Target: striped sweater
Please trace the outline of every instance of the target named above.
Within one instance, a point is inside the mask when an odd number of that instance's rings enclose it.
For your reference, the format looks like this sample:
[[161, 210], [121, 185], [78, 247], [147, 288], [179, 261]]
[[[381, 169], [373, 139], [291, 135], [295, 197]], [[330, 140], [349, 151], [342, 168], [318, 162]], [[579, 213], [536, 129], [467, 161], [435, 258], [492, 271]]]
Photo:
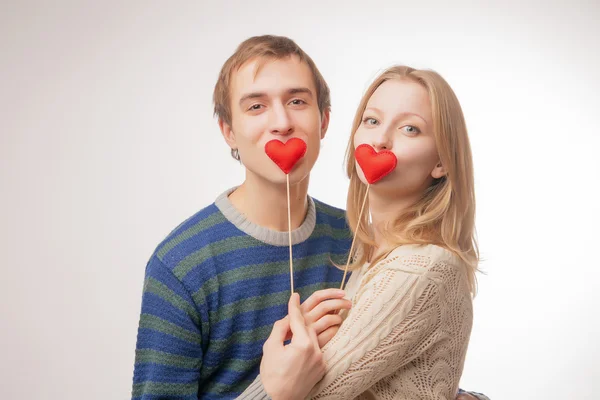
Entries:
[[[211, 205], [200, 211], [178, 227], [159, 245], [147, 264], [137, 342], [132, 395], [132, 399], [228, 399], [237, 397], [258, 375], [263, 343], [270, 333], [273, 323], [287, 314], [287, 303], [290, 293], [288, 233], [270, 230], [252, 223], [236, 210], [227, 198], [232, 189], [223, 194]], [[302, 225], [292, 232], [295, 288], [303, 300], [316, 290], [339, 286], [343, 273], [330, 263], [345, 264], [351, 237], [342, 211], [309, 198], [308, 212]]]

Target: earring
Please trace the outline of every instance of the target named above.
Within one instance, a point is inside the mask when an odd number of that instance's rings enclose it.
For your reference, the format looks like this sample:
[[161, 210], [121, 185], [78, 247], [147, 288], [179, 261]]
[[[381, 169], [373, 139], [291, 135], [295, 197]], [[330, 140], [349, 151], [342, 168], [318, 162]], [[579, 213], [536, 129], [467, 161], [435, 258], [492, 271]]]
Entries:
[[240, 161], [239, 150], [237, 149], [231, 149], [231, 155], [235, 160]]

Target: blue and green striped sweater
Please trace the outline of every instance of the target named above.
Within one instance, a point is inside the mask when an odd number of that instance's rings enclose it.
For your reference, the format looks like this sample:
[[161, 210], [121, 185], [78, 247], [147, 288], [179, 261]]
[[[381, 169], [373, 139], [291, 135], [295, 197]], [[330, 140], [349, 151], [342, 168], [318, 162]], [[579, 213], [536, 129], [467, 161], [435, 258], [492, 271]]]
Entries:
[[[132, 399], [229, 399], [238, 396], [258, 375], [263, 343], [270, 333], [273, 323], [287, 314], [287, 303], [290, 294], [288, 233], [272, 231], [248, 222], [231, 204], [227, 198], [230, 190], [219, 197], [216, 202], [202, 210], [179, 226], [159, 245], [147, 264], [137, 342]], [[293, 232], [294, 277], [296, 290], [303, 300], [316, 290], [339, 286], [343, 273], [331, 264], [345, 264], [351, 238], [343, 211], [311, 199], [307, 215], [301, 227]]]

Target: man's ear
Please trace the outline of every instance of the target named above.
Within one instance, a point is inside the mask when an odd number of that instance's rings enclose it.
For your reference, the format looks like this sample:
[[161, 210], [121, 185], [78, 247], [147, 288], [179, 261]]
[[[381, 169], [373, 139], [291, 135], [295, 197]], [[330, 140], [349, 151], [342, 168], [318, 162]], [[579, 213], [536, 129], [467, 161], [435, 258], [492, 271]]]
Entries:
[[438, 162], [434, 168], [431, 173], [431, 176], [436, 179], [437, 179], [441, 178], [445, 176], [447, 172], [440, 161], [438, 161]]
[[322, 113], [321, 130], [321, 139], [325, 139], [324, 138], [328, 129], [330, 118], [330, 109], [328, 108]]
[[219, 118], [218, 123], [222, 134], [225, 140], [231, 149], [237, 149], [237, 145], [234, 132], [232, 130], [231, 126]]

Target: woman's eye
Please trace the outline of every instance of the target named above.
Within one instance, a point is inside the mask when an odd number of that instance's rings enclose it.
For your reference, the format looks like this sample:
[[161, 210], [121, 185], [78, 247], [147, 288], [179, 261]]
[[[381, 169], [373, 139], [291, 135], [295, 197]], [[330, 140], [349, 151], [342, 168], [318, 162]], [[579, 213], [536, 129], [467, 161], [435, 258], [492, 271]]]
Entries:
[[369, 117], [367, 117], [363, 119], [363, 123], [367, 125], [377, 125], [379, 123], [375, 118]]
[[260, 104], [256, 104], [252, 105], [249, 109], [250, 110], [258, 110], [263, 106]]
[[417, 127], [409, 125], [407, 125], [401, 128], [402, 129], [407, 133], [413, 135], [420, 133], [420, 131]]

